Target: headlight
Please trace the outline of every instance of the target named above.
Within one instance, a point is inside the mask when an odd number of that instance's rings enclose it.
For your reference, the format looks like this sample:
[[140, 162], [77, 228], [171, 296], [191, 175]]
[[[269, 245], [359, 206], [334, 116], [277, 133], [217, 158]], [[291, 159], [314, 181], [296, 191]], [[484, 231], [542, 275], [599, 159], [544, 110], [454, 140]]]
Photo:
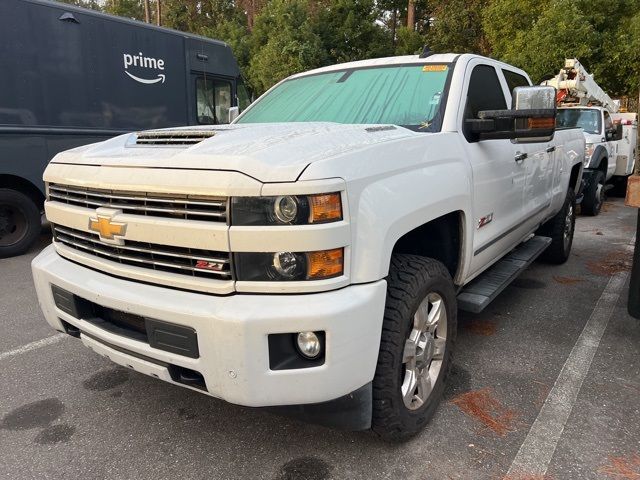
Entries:
[[589, 163], [592, 155], [594, 151], [594, 144], [588, 142], [585, 146], [585, 155], [584, 159], [583, 164], [586, 167]]
[[311, 252], [244, 253], [235, 253], [234, 260], [236, 272], [236, 280], [241, 281], [296, 281], [328, 279], [342, 275], [344, 271], [344, 248]]
[[264, 225], [299, 225], [324, 223], [342, 220], [343, 216], [340, 192], [332, 193], [306, 196], [302, 195], [295, 195], [259, 197], [233, 197], [231, 205], [231, 224], [237, 226]]

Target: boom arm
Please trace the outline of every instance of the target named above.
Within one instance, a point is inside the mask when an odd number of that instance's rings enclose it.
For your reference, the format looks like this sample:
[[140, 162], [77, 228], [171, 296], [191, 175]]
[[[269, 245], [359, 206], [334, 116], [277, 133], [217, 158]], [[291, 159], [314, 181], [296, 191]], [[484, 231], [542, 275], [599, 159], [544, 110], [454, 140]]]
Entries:
[[570, 102], [585, 105], [590, 103], [600, 105], [606, 108], [612, 113], [616, 113], [619, 109], [617, 104], [613, 101], [595, 81], [592, 75], [589, 74], [577, 59], [566, 59], [564, 68], [560, 70], [559, 74], [552, 79], [543, 82], [543, 85], [554, 86], [558, 91], [558, 103], [566, 103]]

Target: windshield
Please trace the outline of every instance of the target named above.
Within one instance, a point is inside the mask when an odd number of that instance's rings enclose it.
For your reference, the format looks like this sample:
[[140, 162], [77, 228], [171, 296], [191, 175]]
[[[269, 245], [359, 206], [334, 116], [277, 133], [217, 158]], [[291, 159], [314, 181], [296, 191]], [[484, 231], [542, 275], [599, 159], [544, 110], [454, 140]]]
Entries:
[[238, 119], [238, 123], [295, 122], [333, 122], [347, 124], [391, 124], [403, 126], [419, 131], [433, 131], [438, 128], [442, 116], [441, 105], [450, 65], [438, 64], [412, 64], [349, 69], [305, 76], [287, 80], [277, 86], [250, 107], [243, 116]]
[[599, 134], [601, 131], [601, 118], [600, 111], [596, 109], [582, 109], [573, 108], [569, 109], [558, 109], [556, 122], [558, 128], [573, 128], [577, 127], [582, 128], [585, 132], [593, 134]]

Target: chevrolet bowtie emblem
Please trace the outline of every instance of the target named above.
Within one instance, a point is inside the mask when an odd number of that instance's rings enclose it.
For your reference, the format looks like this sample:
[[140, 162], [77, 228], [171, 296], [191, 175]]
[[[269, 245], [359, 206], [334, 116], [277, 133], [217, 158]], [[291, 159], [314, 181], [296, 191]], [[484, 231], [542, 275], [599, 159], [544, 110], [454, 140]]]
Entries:
[[89, 228], [90, 230], [98, 233], [101, 239], [114, 240], [116, 236], [121, 237], [125, 235], [126, 229], [126, 223], [113, 222], [110, 217], [98, 214], [96, 218], [89, 218]]

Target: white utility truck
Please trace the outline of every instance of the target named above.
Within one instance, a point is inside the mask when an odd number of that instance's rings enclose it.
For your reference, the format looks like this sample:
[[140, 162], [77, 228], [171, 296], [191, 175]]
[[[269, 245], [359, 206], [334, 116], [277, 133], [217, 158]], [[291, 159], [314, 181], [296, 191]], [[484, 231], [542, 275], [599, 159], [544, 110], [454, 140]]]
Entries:
[[605, 184], [609, 182], [623, 186], [624, 191], [627, 177], [633, 173], [635, 166], [637, 138], [637, 113], [618, 113], [619, 105], [607, 95], [580, 63], [577, 59], [566, 59], [564, 67], [557, 76], [542, 83], [557, 88], [558, 114], [557, 121], [559, 127], [579, 127], [583, 130], [586, 142], [584, 165], [584, 195], [581, 205], [583, 212], [589, 215], [597, 215], [600, 211], [605, 197]]
[[372, 429], [387, 438], [403, 438], [420, 431], [436, 408], [452, 363], [458, 308], [479, 312], [539, 254], [558, 264], [568, 258], [574, 233], [575, 194], [580, 186], [585, 142], [580, 129], [555, 130], [555, 89], [533, 85], [524, 71], [478, 55], [426, 54], [340, 64], [291, 76], [273, 87], [229, 125], [168, 129], [133, 133], [56, 155], [44, 174], [47, 188], [46, 214], [53, 228], [53, 243], [32, 262], [39, 303], [51, 327], [80, 338], [85, 345], [117, 363], [153, 377], [238, 404], [300, 414], [316, 422], [353, 429]]

